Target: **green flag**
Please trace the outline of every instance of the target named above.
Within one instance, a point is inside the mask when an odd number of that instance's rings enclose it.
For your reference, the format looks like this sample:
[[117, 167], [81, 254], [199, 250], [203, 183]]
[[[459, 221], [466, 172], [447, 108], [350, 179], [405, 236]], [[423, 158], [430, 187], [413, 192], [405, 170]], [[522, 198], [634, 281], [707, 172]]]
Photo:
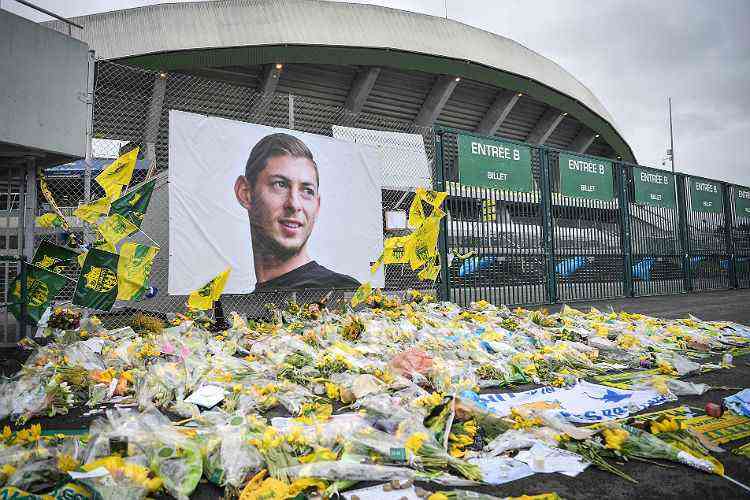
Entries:
[[51, 271], [57, 273], [61, 273], [66, 266], [73, 264], [76, 260], [78, 253], [71, 249], [56, 245], [47, 241], [42, 241], [35, 252], [31, 263], [37, 266]]
[[[26, 284], [27, 292], [26, 307], [27, 318], [37, 323], [54, 298], [64, 286], [67, 280], [64, 276], [34, 265], [28, 265], [26, 273]], [[9, 303], [8, 308], [17, 319], [21, 319], [21, 302], [22, 296], [20, 275], [11, 284], [9, 290]]]
[[111, 215], [116, 213], [128, 219], [139, 228], [140, 228], [148, 207], [155, 184], [156, 180], [154, 179], [134, 189], [112, 202], [109, 213]]
[[101, 310], [108, 311], [112, 308], [118, 293], [118, 280], [117, 276], [119, 255], [94, 248], [89, 250], [83, 263], [72, 302], [74, 305]]

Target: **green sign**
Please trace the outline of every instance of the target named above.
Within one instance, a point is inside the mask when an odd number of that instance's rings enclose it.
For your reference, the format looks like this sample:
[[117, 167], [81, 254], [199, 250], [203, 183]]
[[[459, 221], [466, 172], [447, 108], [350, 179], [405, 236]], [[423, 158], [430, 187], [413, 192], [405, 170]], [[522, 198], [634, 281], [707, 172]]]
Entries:
[[693, 212], [700, 212], [719, 213], [723, 212], [722, 189], [720, 184], [716, 182], [706, 180], [690, 178], [690, 187], [691, 207]]
[[565, 153], [560, 153], [558, 162], [560, 177], [560, 193], [566, 196], [606, 201], [611, 201], [613, 197], [613, 183], [612, 162], [604, 160], [572, 155]]
[[735, 202], [736, 216], [741, 217], [750, 218], [750, 189], [738, 186], [735, 186]]
[[635, 192], [635, 199], [636, 203], [661, 208], [673, 209], [676, 207], [675, 198], [674, 177], [671, 173], [639, 168], [635, 167], [633, 170], [633, 177]]
[[531, 166], [531, 149], [527, 146], [498, 141], [478, 138], [466, 135], [459, 135], [458, 141], [459, 151], [459, 182], [464, 185], [519, 192], [533, 192], [533, 180]]

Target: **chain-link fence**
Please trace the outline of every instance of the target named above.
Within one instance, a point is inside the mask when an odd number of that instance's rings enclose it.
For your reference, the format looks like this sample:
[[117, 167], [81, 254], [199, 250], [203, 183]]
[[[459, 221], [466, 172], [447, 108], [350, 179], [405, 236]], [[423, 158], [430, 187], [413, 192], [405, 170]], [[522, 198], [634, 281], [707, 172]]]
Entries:
[[[154, 298], [115, 305], [115, 312], [107, 316], [109, 324], [120, 324], [127, 321], [137, 309], [160, 315], [185, 309], [186, 296], [167, 295], [169, 259], [169, 111], [176, 110], [329, 136], [378, 147], [383, 160], [382, 211], [408, 211], [416, 186], [431, 188], [434, 175], [434, 134], [433, 129], [366, 113], [356, 113], [309, 98], [280, 93], [264, 94], [236, 84], [180, 73], [159, 73], [110, 62], [98, 61], [96, 68], [94, 99], [92, 178], [113, 158], [138, 146], [141, 151], [129, 190], [146, 180], [157, 179], [149, 208], [139, 232], [128, 239], [146, 245], [158, 245], [160, 249], [152, 268], [150, 284], [159, 290]], [[263, 315], [267, 303], [282, 304], [286, 301], [340, 303], [351, 295], [352, 290], [274, 290], [273, 292], [221, 296], [224, 310], [242, 312], [252, 316]], [[92, 241], [84, 222], [73, 216], [73, 211], [85, 202], [83, 165], [80, 161], [77, 168], [62, 166], [46, 170], [46, 176], [51, 192], [70, 223], [72, 232], [81, 240]], [[421, 281], [408, 264], [385, 265], [385, 289], [395, 291], [415, 288], [435, 292], [434, 283]], [[37, 235], [37, 240], [50, 239], [60, 243], [65, 236], [58, 231], [42, 230]], [[90, 200], [95, 200], [105, 194], [100, 186], [92, 179]], [[64, 301], [73, 297], [74, 282], [57, 298]], [[45, 213], [50, 208], [41, 199], [37, 213]], [[420, 148], [423, 166], [413, 162]], [[386, 237], [400, 235], [402, 231], [386, 231]], [[74, 277], [79, 269], [72, 267], [66, 271]], [[374, 262], [378, 255], [367, 256]]]
[[[91, 164], [94, 176], [115, 157], [137, 146], [141, 150], [130, 189], [145, 181], [156, 179], [151, 203], [141, 229], [131, 240], [161, 248], [152, 268], [150, 284], [160, 291], [150, 299], [120, 304], [106, 317], [111, 325], [126, 323], [138, 309], [158, 315], [184, 310], [186, 297], [168, 295], [169, 243], [169, 111], [176, 110], [307, 132], [377, 146], [383, 155], [382, 210], [407, 212], [417, 187], [443, 189], [450, 194], [445, 203], [447, 213], [440, 242], [443, 271], [436, 283], [420, 281], [407, 263], [385, 266], [385, 288], [392, 291], [423, 288], [462, 304], [482, 299], [498, 304], [530, 304], [636, 295], [649, 295], [750, 286], [750, 219], [736, 210], [733, 201], [737, 187], [714, 181], [724, 197], [721, 211], [692, 206], [692, 185], [701, 179], [678, 174], [674, 205], [658, 207], [640, 203], [635, 195], [636, 174], [649, 169], [612, 162], [612, 198], [606, 201], [567, 196], [562, 190], [557, 158], [565, 151], [529, 145], [532, 189], [528, 192], [512, 192], [459, 184], [459, 137], [465, 132], [425, 127], [372, 114], [351, 112], [318, 99], [278, 93], [264, 94], [238, 84], [181, 73], [159, 73], [101, 60], [96, 66]], [[86, 200], [82, 162], [47, 169], [46, 180], [74, 235], [84, 242], [92, 239], [84, 223], [72, 214]], [[348, 300], [351, 290], [276, 290], [270, 293], [222, 296], [223, 309], [256, 316], [265, 314], [267, 303], [320, 301], [335, 305]], [[36, 244], [45, 239], [63, 243], [60, 230], [37, 229]], [[71, 299], [78, 270], [73, 266], [65, 272], [72, 279], [58, 299]], [[91, 201], [104, 195], [100, 186], [91, 181]], [[404, 230], [385, 230], [385, 237], [407, 234]], [[50, 210], [40, 197], [37, 214]]]

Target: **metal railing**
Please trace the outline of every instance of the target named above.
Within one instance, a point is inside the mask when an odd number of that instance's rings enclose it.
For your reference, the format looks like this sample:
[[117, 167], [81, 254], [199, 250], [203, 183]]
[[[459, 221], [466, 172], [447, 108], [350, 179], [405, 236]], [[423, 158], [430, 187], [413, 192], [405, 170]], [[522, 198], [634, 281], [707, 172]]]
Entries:
[[[584, 159], [612, 162], [612, 200], [606, 201], [563, 195], [557, 158], [563, 151], [439, 127], [435, 131], [444, 189], [450, 193], [445, 205], [449, 214], [442, 237], [448, 264], [444, 270], [445, 283], [442, 289], [444, 296], [463, 304], [481, 299], [500, 304], [536, 304], [750, 287], [750, 217], [737, 213], [734, 201], [737, 185], [676, 173], [676, 199], [673, 207], [645, 205], [636, 201], [634, 176], [636, 169], [664, 173], [655, 169], [574, 153]], [[531, 166], [534, 187], [531, 192], [521, 193], [458, 184], [459, 162], [458, 137], [463, 136], [520, 145], [531, 148]], [[722, 201], [720, 210], [696, 207], [691, 203], [692, 182], [710, 181], [720, 191], [717, 195]], [[489, 201], [496, 209], [494, 216], [490, 221], [480, 208]]]

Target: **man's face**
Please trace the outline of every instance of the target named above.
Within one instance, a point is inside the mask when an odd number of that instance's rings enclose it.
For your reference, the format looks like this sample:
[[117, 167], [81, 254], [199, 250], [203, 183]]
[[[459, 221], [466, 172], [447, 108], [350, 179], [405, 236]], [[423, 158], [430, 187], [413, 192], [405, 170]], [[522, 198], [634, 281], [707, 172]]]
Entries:
[[238, 200], [248, 211], [254, 243], [258, 243], [263, 247], [258, 249], [286, 260], [302, 251], [313, 229], [320, 206], [317, 177], [315, 167], [309, 159], [289, 156], [277, 156], [269, 159], [265, 167], [259, 174], [253, 187], [242, 177], [244, 184], [236, 188]]

